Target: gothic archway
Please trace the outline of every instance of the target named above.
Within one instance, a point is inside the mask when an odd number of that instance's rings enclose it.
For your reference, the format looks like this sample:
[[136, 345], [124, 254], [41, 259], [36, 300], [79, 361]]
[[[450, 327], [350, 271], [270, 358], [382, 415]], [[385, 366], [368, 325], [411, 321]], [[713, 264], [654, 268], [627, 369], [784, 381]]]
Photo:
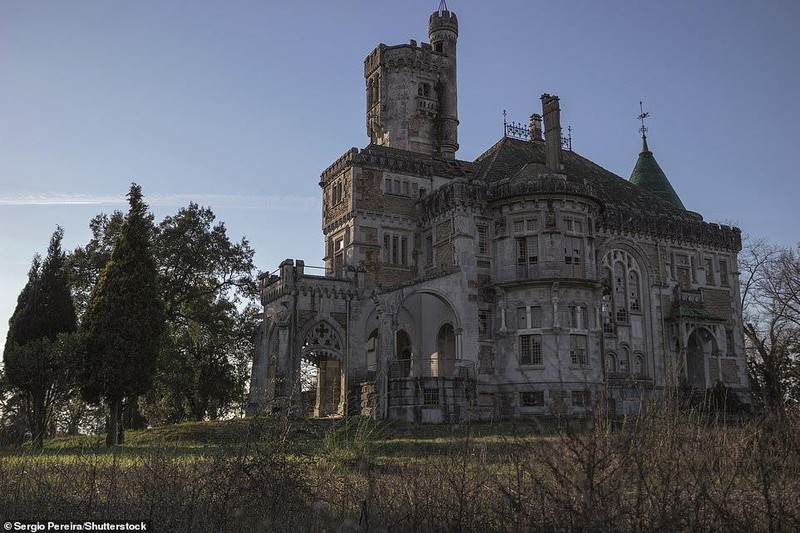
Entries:
[[323, 417], [343, 414], [343, 397], [344, 369], [342, 363], [343, 343], [341, 337], [331, 324], [321, 320], [305, 331], [301, 346], [300, 391], [301, 401], [305, 412], [316, 417]]

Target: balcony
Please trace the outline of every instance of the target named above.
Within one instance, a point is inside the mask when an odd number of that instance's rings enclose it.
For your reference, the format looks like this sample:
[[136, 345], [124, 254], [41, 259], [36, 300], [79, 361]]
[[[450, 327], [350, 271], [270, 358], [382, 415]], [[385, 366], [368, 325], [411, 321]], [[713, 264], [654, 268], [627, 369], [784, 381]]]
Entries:
[[575, 279], [593, 282], [597, 280], [594, 265], [587, 264], [569, 265], [559, 262], [545, 262], [534, 264], [510, 264], [496, 266], [494, 279], [498, 282], [518, 282], [555, 279]]

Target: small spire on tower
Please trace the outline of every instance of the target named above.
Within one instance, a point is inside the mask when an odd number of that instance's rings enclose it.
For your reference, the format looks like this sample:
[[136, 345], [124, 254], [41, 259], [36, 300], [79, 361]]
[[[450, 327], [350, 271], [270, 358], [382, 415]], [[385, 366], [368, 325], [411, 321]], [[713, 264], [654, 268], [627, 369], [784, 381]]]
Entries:
[[445, 0], [441, 0], [439, 4], [438, 11], [440, 15], [443, 11], [449, 11]]
[[649, 112], [643, 112], [643, 104], [640, 100], [640, 114], [638, 117], [642, 124], [641, 128], [639, 130], [642, 134], [642, 143], [643, 141], [642, 149], [642, 153], [650, 151], [647, 144], [646, 133], [649, 129], [645, 126], [644, 119], [649, 117]]

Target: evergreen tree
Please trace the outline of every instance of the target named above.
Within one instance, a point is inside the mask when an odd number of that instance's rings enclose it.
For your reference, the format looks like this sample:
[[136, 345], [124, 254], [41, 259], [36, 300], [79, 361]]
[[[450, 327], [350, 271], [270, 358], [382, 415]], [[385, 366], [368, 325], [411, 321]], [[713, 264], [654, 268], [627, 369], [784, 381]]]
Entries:
[[153, 233], [152, 216], [147, 213], [147, 207], [142, 198], [141, 187], [133, 183], [128, 194], [129, 210], [113, 248], [110, 259], [102, 271], [90, 298], [84, 321], [85, 335], [83, 377], [83, 394], [90, 402], [107, 401], [110, 411], [107, 429], [107, 446], [115, 446], [123, 430], [119, 426], [121, 401], [127, 396], [144, 394], [151, 387], [161, 336], [164, 330], [164, 310], [159, 294], [157, 269], [151, 250]]
[[15, 311], [9, 323], [9, 330], [4, 352], [4, 362], [8, 380], [27, 395], [29, 423], [35, 448], [41, 449], [52, 406], [72, 380], [74, 340], [68, 335], [76, 331], [76, 317], [69, 288], [65, 263], [65, 255], [61, 249], [63, 229], [59, 227], [52, 236], [46, 257], [43, 263], [37, 255], [32, 263], [27, 284], [20, 293]]

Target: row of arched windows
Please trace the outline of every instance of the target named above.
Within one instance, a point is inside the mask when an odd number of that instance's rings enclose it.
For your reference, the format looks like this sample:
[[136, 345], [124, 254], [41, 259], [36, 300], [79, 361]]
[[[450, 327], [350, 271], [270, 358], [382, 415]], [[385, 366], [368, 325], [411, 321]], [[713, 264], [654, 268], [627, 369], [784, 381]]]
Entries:
[[638, 265], [631, 255], [621, 250], [614, 250], [606, 254], [603, 261], [605, 281], [610, 293], [610, 299], [606, 299], [604, 311], [604, 325], [607, 326], [611, 323], [629, 323], [630, 313], [638, 313], [642, 311], [641, 298], [641, 275]]
[[612, 352], [607, 352], [605, 361], [607, 373], [632, 374], [630, 375], [647, 376], [647, 368], [644, 354], [640, 352], [636, 352], [631, 355], [629, 349], [623, 346], [618, 353]]

